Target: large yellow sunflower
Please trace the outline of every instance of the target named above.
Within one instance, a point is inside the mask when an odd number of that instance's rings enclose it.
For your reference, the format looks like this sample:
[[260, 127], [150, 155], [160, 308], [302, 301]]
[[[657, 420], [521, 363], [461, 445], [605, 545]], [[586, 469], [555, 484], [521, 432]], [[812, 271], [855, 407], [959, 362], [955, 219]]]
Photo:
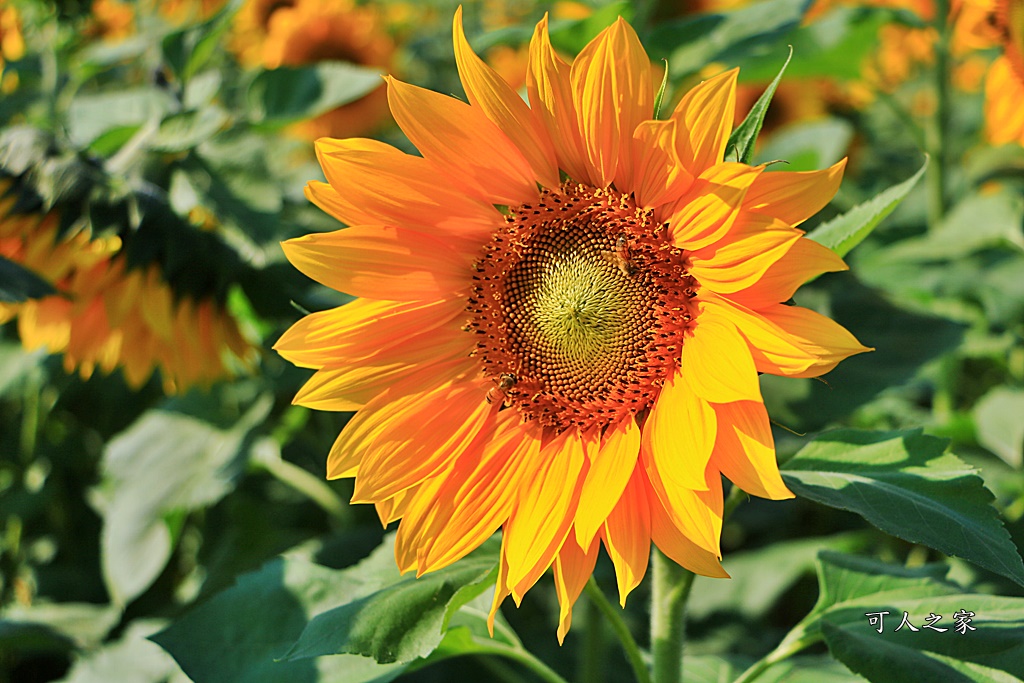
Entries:
[[351, 228], [289, 240], [283, 247], [293, 265], [328, 287], [360, 297], [351, 304], [306, 316], [285, 333], [275, 348], [295, 364], [317, 370], [294, 401], [316, 409], [356, 411], [328, 456], [327, 476], [356, 478], [353, 503], [374, 503], [384, 524], [399, 519], [395, 556], [401, 571], [430, 572], [456, 561], [500, 528], [504, 529], [494, 610], [510, 593], [517, 602], [552, 564], [561, 607], [560, 640], [570, 625], [571, 606], [589, 577], [602, 541], [615, 566], [622, 601], [646, 572], [651, 542], [684, 567], [709, 576], [726, 576], [719, 563], [723, 475], [753, 495], [776, 499], [791, 497], [778, 472], [769, 422], [759, 390], [758, 371], [794, 377], [816, 377], [863, 348], [844, 328], [810, 310], [783, 304], [808, 277], [846, 268], [840, 258], [793, 228], [826, 205], [838, 187], [845, 162], [815, 173], [779, 172], [722, 160], [733, 120], [736, 70], [712, 78], [687, 93], [667, 120], [652, 120], [654, 95], [650, 62], [633, 29], [621, 19], [598, 35], [570, 65], [553, 53], [544, 18], [531, 39], [527, 103], [469, 49], [458, 11], [454, 21], [455, 56], [469, 103], [388, 78], [391, 113], [423, 157], [369, 139], [319, 140], [316, 148], [328, 183], [310, 182], [307, 197]]

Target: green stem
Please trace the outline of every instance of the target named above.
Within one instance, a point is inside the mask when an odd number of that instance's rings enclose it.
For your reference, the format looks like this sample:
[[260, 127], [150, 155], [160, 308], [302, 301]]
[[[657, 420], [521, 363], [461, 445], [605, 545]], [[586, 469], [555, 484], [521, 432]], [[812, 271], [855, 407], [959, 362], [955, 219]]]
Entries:
[[601, 609], [593, 595], [577, 603], [577, 609], [582, 612], [583, 644], [578, 652], [577, 673], [577, 680], [596, 683], [600, 683], [604, 680], [605, 664], [605, 632], [601, 618]]
[[723, 505], [723, 516], [722, 514], [723, 523], [730, 518], [736, 508], [750, 496], [737, 486], [733, 485]]
[[811, 638], [800, 638], [792, 640], [785, 640], [776, 648], [746, 670], [734, 683], [749, 683], [757, 678], [771, 666], [786, 659], [816, 642], [819, 638], [813, 637]]
[[641, 651], [622, 617], [622, 609], [611, 604], [592, 576], [585, 587], [586, 595], [600, 611], [606, 619], [620, 642], [638, 683], [650, 683], [651, 679]]
[[685, 608], [694, 577], [693, 573], [681, 567], [655, 549], [652, 556], [653, 572], [651, 619], [651, 642], [653, 661], [653, 683], [681, 683], [683, 671], [683, 654], [685, 638]]
[[949, 99], [950, 55], [949, 51], [950, 35], [948, 18], [949, 14], [949, 0], [935, 0], [935, 26], [939, 36], [935, 48], [935, 65], [933, 73], [936, 100], [935, 109], [926, 129], [926, 148], [931, 158], [926, 175], [928, 190], [928, 221], [930, 230], [935, 230], [944, 218], [946, 209], [949, 127], [950, 104]]
[[324, 510], [336, 524], [343, 527], [349, 525], [352, 521], [350, 509], [325, 481], [302, 468], [283, 459], [273, 442], [269, 442], [274, 448], [274, 453], [269, 452], [269, 448], [265, 449], [255, 448], [252, 461], [278, 480], [306, 496]]
[[522, 664], [547, 683], [569, 683], [564, 678], [526, 650], [491, 641], [482, 647], [478, 652], [482, 654], [490, 654], [505, 657]]

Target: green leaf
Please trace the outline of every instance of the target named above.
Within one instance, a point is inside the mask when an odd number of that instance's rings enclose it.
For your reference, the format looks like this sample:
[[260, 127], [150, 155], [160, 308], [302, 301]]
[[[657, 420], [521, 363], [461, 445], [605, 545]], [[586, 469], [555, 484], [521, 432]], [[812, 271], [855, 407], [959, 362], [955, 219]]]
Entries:
[[360, 98], [384, 84], [379, 70], [357, 66], [344, 62], [323, 61], [313, 65], [298, 67], [284, 67], [259, 73], [251, 84], [247, 96], [251, 118], [254, 122], [272, 126], [278, 126], [313, 117]]
[[663, 60], [664, 66], [663, 78], [660, 86], [656, 94], [654, 105], [654, 119], [660, 119], [660, 112], [663, 104], [667, 89], [669, 73], [669, 69], [667, 60]]
[[[120, 619], [123, 613], [116, 606], [66, 602], [62, 603], [44, 603], [27, 606], [13, 604], [5, 608], [3, 613], [4, 639], [21, 629], [25, 633], [36, 632], [41, 634], [48, 629], [52, 632], [52, 637], [72, 643], [78, 648], [93, 648], [98, 646]], [[9, 644], [0, 639], [0, 646], [5, 646]]]
[[919, 430], [883, 432], [838, 430], [820, 435], [785, 464], [782, 477], [795, 494], [826, 505], [858, 513], [881, 530], [910, 542], [923, 544], [949, 555], [960, 557], [1024, 585], [1024, 564], [991, 503], [993, 497], [975, 470], [945, 450], [946, 440], [925, 435]]
[[186, 83], [206, 64], [217, 49], [222, 36], [231, 25], [232, 19], [242, 5], [242, 0], [230, 0], [223, 8], [210, 18], [200, 23], [184, 27], [165, 35], [161, 45], [164, 61], [182, 82]]
[[208, 106], [196, 111], [191, 111], [174, 114], [162, 120], [155, 138], [148, 146], [156, 151], [173, 153], [189, 150], [218, 133], [229, 121], [229, 115], [224, 110], [214, 106]]
[[833, 250], [840, 256], [844, 256], [869, 235], [899, 204], [922, 177], [928, 165], [928, 158], [916, 173], [906, 180], [885, 190], [869, 200], [823, 224], [806, 236]]
[[979, 442], [1000, 457], [1009, 465], [1020, 468], [1024, 462], [1024, 390], [1007, 387], [997, 387], [982, 398], [975, 407], [973, 412], [976, 423]]
[[180, 514], [213, 504], [230, 491], [243, 465], [249, 433], [268, 413], [271, 403], [267, 398], [257, 401], [233, 428], [225, 430], [191, 416], [162, 409], [146, 411], [132, 426], [108, 442], [103, 455], [103, 479], [99, 487], [93, 490], [91, 501], [105, 519], [101, 540], [103, 575], [116, 604], [125, 604], [146, 590], [162, 571], [171, 554]]
[[[368, 558], [344, 570], [330, 570], [297, 557], [285, 557], [268, 563], [257, 571], [240, 577], [236, 585], [196, 607], [152, 639], [169, 651], [195, 683], [220, 683], [231, 680], [258, 683], [336, 681], [385, 683], [409, 668], [407, 663], [379, 664], [369, 657], [349, 654], [315, 658], [285, 656], [315, 618], [341, 606], [377, 601], [393, 587], [405, 587], [419, 583], [429, 586], [429, 574], [418, 581], [411, 577], [401, 578], [395, 565], [392, 533]], [[449, 636], [443, 648], [431, 655], [429, 661], [473, 651], [485, 646], [466, 637], [485, 633], [486, 613], [478, 596], [455, 614], [456, 604], [487, 587], [474, 582], [455, 583], [469, 576], [487, 575], [496, 562], [497, 544], [489, 541], [479, 552], [439, 573], [448, 576], [454, 601], [445, 607], [429, 606], [437, 634], [423, 634], [426, 640], [434, 639], [435, 646], [442, 642], [441, 622], [451, 616]], [[497, 630], [494, 642], [518, 647], [518, 641], [503, 637], [506, 628]], [[386, 613], [380, 626], [383, 631], [394, 618]], [[394, 598], [396, 614], [408, 608]], [[411, 634], [398, 634], [408, 640]]]
[[789, 53], [778, 73], [748, 113], [743, 122], [732, 131], [726, 146], [725, 157], [734, 156], [739, 163], [748, 164], [753, 156], [754, 146], [763, 124], [764, 119], [773, 96], [783, 75], [793, 56], [793, 51], [791, 47]]
[[57, 293], [56, 289], [45, 279], [20, 264], [0, 255], [0, 302], [9, 304], [14, 303], [20, 303], [30, 299], [37, 299]]
[[407, 662], [429, 655], [441, 642], [447, 622], [458, 608], [490, 587], [496, 563], [493, 546], [472, 555], [449, 567], [417, 578], [410, 576], [388, 585], [373, 593], [353, 600], [313, 618], [286, 657], [291, 660], [334, 654], [357, 654], [372, 657], [380, 663]]
[[764, 45], [774, 45], [778, 39], [799, 25], [809, 5], [809, 0], [767, 0], [724, 14], [709, 14], [663, 23], [654, 29], [645, 43], [651, 56], [657, 59], [667, 55], [672, 72], [672, 78], [677, 81], [697, 71], [709, 62], [722, 61], [732, 63]]
[[140, 126], [149, 121], [156, 121], [174, 108], [174, 102], [170, 94], [152, 87], [139, 87], [112, 92], [79, 95], [72, 100], [68, 110], [68, 133], [72, 143], [78, 147], [87, 147], [106, 132], [129, 126]]
[[158, 628], [163, 627], [163, 622], [152, 620], [137, 620], [130, 623], [118, 640], [79, 657], [61, 683], [107, 683], [111, 681], [131, 681], [135, 683], [190, 683], [171, 656], [146, 638]]

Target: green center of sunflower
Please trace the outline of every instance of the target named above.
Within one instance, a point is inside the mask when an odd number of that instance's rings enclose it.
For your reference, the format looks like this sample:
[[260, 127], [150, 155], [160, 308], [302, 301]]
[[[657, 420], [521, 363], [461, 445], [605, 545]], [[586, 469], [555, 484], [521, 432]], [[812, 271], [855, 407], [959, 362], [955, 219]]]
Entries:
[[629, 196], [568, 183], [558, 192], [544, 191], [538, 203], [512, 208], [506, 222], [487, 246], [477, 269], [475, 290], [469, 301], [470, 329], [479, 335], [476, 352], [486, 374], [493, 379], [502, 400], [521, 411], [525, 417], [553, 427], [604, 425], [648, 407], [678, 359], [684, 332], [697, 310], [692, 302], [696, 284], [686, 272], [686, 254], [668, 243], [665, 229], [652, 223], [649, 212], [639, 211]]

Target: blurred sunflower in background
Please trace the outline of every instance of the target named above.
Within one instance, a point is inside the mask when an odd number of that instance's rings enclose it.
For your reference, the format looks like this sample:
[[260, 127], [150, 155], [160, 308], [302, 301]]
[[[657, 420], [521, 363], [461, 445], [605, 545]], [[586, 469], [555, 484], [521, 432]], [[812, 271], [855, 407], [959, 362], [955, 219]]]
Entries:
[[5, 69], [7, 61], [16, 61], [24, 57], [25, 47], [24, 38], [22, 33], [20, 19], [16, 8], [10, 5], [6, 5], [0, 9], [0, 92], [10, 93], [17, 87], [18, 79], [15, 73], [9, 72]]
[[[236, 16], [231, 45], [243, 65], [274, 69], [284, 66], [302, 66], [324, 61], [340, 61], [386, 70], [391, 69], [396, 45], [388, 32], [386, 17], [381, 9], [373, 5], [358, 5], [350, 0], [251, 0], [244, 5]], [[355, 101], [293, 126], [293, 130], [302, 137], [313, 139], [323, 136], [342, 136], [368, 134], [388, 120], [387, 96], [382, 83], [380, 87]]]
[[400, 518], [395, 553], [401, 571], [430, 572], [457, 561], [502, 527], [500, 570], [492, 613], [510, 593], [517, 603], [552, 564], [561, 607], [559, 639], [569, 630], [572, 606], [592, 571], [601, 542], [614, 562], [622, 602], [645, 574], [652, 542], [676, 562], [702, 575], [726, 576], [719, 563], [723, 474], [748, 493], [774, 500], [791, 497], [779, 474], [757, 373], [811, 378], [829, 371], [843, 358], [868, 350], [838, 324], [810, 310], [784, 304], [802, 282], [821, 273], [846, 269], [841, 259], [794, 228], [827, 204], [839, 186], [845, 161], [821, 172], [784, 172], [723, 161], [734, 118], [737, 70], [727, 71], [687, 92], [667, 120], [654, 120], [652, 66], [633, 29], [621, 18], [591, 41], [570, 66], [553, 52], [544, 18], [529, 43], [528, 104], [468, 47], [459, 10], [454, 21], [455, 59], [469, 103], [388, 78], [390, 111], [422, 157], [370, 139], [318, 140], [317, 152], [328, 183], [309, 182], [307, 197], [350, 228], [288, 240], [283, 250], [295, 266], [322, 284], [360, 298], [348, 305], [308, 315], [289, 329], [274, 347], [295, 365], [317, 369], [294, 403], [324, 410], [358, 410], [329, 452], [327, 477], [356, 477], [353, 503], [374, 503], [384, 524]]
[[212, 298], [180, 296], [172, 290], [156, 264], [129, 269], [119, 236], [93, 237], [85, 231], [60, 233], [57, 215], [20, 214], [13, 211], [16, 197], [6, 180], [0, 186], [0, 255], [36, 273], [58, 290], [56, 294], [17, 303], [0, 304], [0, 324], [15, 319], [22, 344], [28, 350], [44, 348], [50, 353], [62, 353], [65, 370], [87, 379], [98, 369], [105, 374], [121, 367], [126, 383], [135, 390], [147, 383], [154, 372], [159, 371], [165, 392], [176, 393], [231, 377], [253, 364], [255, 349], [242, 335], [234, 318]]

